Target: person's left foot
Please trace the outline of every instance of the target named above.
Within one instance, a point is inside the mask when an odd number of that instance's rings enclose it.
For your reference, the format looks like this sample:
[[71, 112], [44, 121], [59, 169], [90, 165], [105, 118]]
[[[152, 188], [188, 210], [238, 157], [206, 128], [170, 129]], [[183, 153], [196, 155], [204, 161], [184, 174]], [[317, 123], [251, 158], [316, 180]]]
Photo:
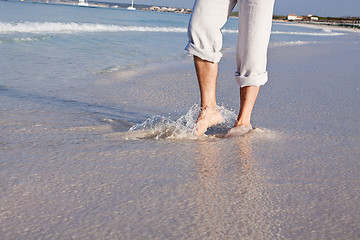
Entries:
[[243, 125], [237, 125], [228, 132], [225, 137], [229, 137], [242, 136], [252, 131], [253, 129], [251, 125], [252, 124], [247, 124]]

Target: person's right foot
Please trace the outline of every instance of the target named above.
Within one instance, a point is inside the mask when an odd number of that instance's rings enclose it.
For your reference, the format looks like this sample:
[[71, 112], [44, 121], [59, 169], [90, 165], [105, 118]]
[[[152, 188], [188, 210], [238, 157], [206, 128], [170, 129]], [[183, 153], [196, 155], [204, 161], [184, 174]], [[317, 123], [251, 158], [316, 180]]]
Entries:
[[210, 127], [216, 125], [222, 121], [222, 116], [220, 112], [219, 111], [217, 106], [213, 107], [204, 107], [202, 108], [196, 123], [194, 129], [193, 128], [194, 135], [199, 136], [203, 135], [207, 130]]

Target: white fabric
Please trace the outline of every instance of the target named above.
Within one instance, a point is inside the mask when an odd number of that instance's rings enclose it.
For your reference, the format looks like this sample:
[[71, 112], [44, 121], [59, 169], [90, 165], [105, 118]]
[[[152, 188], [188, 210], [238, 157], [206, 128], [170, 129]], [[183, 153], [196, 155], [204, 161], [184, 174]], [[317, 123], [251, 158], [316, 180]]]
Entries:
[[237, 2], [239, 8], [239, 31], [236, 56], [237, 64], [237, 69], [235, 77], [240, 87], [249, 86], [257, 86], [264, 85], [268, 79], [266, 68], [268, 43], [270, 38], [274, 0], [196, 0], [191, 17], [188, 29], [189, 42], [185, 49], [190, 53], [204, 60], [212, 62], [219, 62], [222, 56], [221, 52], [222, 44], [222, 36], [221, 29], [224, 25]]

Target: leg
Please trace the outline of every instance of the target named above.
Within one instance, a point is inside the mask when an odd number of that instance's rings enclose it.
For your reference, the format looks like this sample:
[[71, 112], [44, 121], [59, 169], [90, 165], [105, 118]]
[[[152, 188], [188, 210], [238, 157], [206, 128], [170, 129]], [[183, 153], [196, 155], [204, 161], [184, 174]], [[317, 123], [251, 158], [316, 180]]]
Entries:
[[194, 131], [196, 136], [202, 135], [206, 132], [207, 128], [213, 126], [217, 124], [222, 120], [222, 116], [218, 110], [216, 102], [216, 82], [218, 70], [218, 64], [204, 60], [203, 60], [198, 57], [194, 56], [194, 62], [198, 79], [201, 97], [201, 111], [198, 117]]
[[274, 1], [272, 0], [239, 0], [239, 31], [236, 57], [237, 65], [236, 80], [240, 87], [253, 86], [260, 86], [265, 84], [269, 78], [266, 70], [267, 60], [267, 50], [270, 37], [272, 22], [272, 17]]
[[207, 61], [216, 63], [219, 62], [222, 56], [221, 52], [222, 44], [222, 36], [221, 29], [226, 22], [235, 5], [237, 0], [196, 0], [188, 27], [188, 35], [189, 41], [185, 49], [191, 54]]
[[241, 126], [249, 126], [250, 124], [251, 114], [258, 94], [260, 87], [261, 86], [248, 86], [246, 87], [240, 88], [240, 109], [237, 121], [236, 122], [234, 127]]
[[188, 32], [189, 42], [185, 50], [194, 55], [194, 61], [201, 94], [201, 111], [198, 117], [194, 130], [195, 135], [202, 135], [206, 132], [207, 128], [217, 124], [222, 120], [221, 114], [219, 112], [216, 103], [216, 81], [218, 70], [218, 63], [222, 56], [220, 51], [222, 46], [222, 38], [221, 29], [226, 22], [230, 13], [236, 4], [236, 0], [196, 0], [194, 8], [189, 25]]
[[238, 117], [235, 123], [234, 128], [231, 129], [227, 135], [228, 137], [231, 136], [240, 136], [245, 134], [251, 131], [252, 127], [250, 123], [251, 115], [260, 87], [261, 86], [246, 86], [248, 87], [244, 87], [240, 88], [240, 109]]
[[212, 107], [216, 106], [216, 83], [218, 71], [218, 63], [215, 63], [200, 59], [199, 57], [194, 56], [194, 62], [200, 90], [201, 98], [201, 106], [202, 108], [207, 107]]
[[239, 36], [237, 50], [237, 66], [236, 79], [240, 87], [240, 109], [237, 121], [236, 120], [234, 132], [235, 131], [246, 133], [252, 129], [250, 122], [252, 111], [261, 85], [264, 85], [267, 81], [268, 77], [266, 69], [267, 55], [267, 49], [270, 37], [274, 0], [248, 0], [246, 1], [239, 1]]

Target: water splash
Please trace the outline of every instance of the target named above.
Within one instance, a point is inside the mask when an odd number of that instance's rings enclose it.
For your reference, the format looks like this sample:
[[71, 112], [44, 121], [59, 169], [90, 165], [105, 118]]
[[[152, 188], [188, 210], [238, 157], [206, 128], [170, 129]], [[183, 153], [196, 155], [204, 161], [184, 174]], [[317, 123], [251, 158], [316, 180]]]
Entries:
[[[193, 131], [200, 109], [199, 105], [193, 105], [186, 114], [182, 116], [175, 120], [171, 119], [171, 117], [166, 117], [158, 115], [153, 116], [147, 119], [143, 122], [135, 125], [130, 128], [129, 131], [124, 134], [124, 138], [129, 140], [144, 139], [199, 139], [194, 135]], [[219, 110], [223, 117], [223, 119], [221, 123], [215, 127], [209, 130], [210, 134], [204, 137], [214, 136], [213, 134], [220, 131], [221, 132], [226, 133], [233, 124], [236, 118], [236, 114], [232, 111], [227, 109], [222, 105]]]

